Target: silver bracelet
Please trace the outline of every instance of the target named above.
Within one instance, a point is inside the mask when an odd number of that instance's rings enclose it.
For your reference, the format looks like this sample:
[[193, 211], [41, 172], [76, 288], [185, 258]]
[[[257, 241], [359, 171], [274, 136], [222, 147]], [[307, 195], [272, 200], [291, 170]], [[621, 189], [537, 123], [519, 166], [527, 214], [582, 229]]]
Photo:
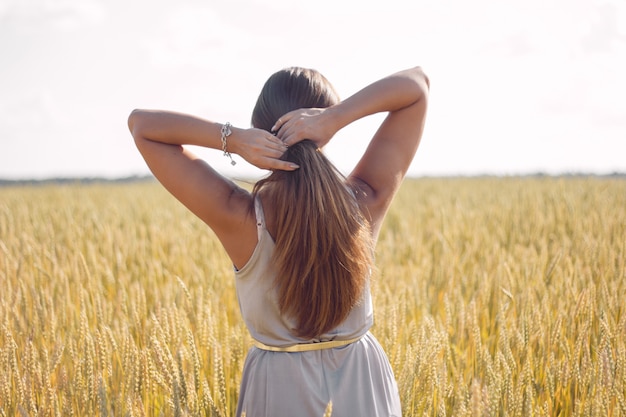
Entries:
[[230, 129], [231, 125], [229, 122], [227, 122], [221, 126], [221, 139], [222, 145], [223, 155], [229, 157], [231, 161], [231, 165], [236, 165], [236, 163], [233, 159], [231, 153], [227, 151], [227, 137], [231, 135], [232, 134], [232, 130]]

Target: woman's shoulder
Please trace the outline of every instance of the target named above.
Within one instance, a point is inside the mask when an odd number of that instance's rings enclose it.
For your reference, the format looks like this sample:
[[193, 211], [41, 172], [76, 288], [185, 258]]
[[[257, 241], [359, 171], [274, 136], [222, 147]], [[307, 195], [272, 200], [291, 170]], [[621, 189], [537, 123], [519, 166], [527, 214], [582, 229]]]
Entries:
[[220, 224], [211, 227], [218, 237], [236, 267], [240, 267], [247, 262], [252, 253], [257, 242], [256, 222], [253, 196], [247, 189], [240, 187], [233, 187], [232, 191], [227, 199], [226, 206], [226, 212]]

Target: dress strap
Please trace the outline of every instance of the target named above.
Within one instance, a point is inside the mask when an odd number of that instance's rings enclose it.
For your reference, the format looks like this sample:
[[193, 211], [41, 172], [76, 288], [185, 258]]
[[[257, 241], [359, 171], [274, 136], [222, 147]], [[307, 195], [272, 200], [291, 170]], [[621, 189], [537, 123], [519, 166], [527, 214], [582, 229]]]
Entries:
[[265, 228], [265, 224], [264, 213], [262, 205], [260, 200], [257, 195], [254, 200], [254, 204], [256, 220], [257, 229], [257, 233], [259, 241], [261, 240], [262, 233]]

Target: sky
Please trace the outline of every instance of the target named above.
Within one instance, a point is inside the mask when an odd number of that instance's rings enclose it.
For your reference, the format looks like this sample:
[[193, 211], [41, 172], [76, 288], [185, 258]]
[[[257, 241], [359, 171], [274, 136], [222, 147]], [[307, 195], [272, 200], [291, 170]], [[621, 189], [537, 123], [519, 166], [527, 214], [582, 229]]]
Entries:
[[[171, 109], [242, 127], [249, 127], [250, 114], [263, 83], [273, 72], [288, 66], [311, 67], [323, 72], [344, 99], [370, 83], [396, 71], [418, 65], [429, 75], [431, 86], [428, 116], [422, 142], [408, 173], [413, 176], [499, 175], [626, 172], [626, 2], [622, 0], [356, 0], [271, 0], [0, 0], [0, 179], [38, 179], [54, 177], [121, 177], [149, 174], [126, 128], [127, 115], [135, 108]], [[325, 150], [332, 161], [346, 174], [354, 166], [383, 115], [377, 115], [359, 121], [339, 132]], [[234, 168], [218, 150], [195, 149], [219, 171], [233, 178], [265, 175], [235, 156], [239, 162]]]

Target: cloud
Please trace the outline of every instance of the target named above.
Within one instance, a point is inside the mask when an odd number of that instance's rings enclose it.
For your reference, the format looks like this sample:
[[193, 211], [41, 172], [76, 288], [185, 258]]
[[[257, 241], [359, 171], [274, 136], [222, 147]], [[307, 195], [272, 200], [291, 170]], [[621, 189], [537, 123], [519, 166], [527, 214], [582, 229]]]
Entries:
[[163, 28], [149, 37], [143, 36], [138, 43], [146, 50], [151, 61], [156, 66], [172, 69], [190, 66], [209, 67], [214, 67], [229, 44], [240, 44], [244, 37], [239, 35], [240, 31], [228, 23], [209, 7], [187, 5], [176, 8], [163, 18]]
[[[315, 4], [288, 0], [184, 0], [177, 2], [161, 0], [0, 0], [0, 92], [0, 134], [24, 140], [23, 148], [0, 152], [0, 174], [10, 172], [10, 164], [22, 173], [35, 168], [18, 158], [38, 141], [43, 141], [42, 155], [54, 151], [45, 147], [52, 141], [61, 149], [79, 149], [87, 155], [97, 154], [103, 165], [123, 166], [119, 154], [129, 139], [124, 124], [127, 112], [135, 106], [170, 108], [246, 125], [258, 91], [269, 74], [287, 65], [312, 66], [327, 74], [344, 97], [378, 77], [411, 65], [424, 64], [433, 84], [425, 146], [441, 146], [439, 157], [432, 148], [425, 153], [438, 171], [446, 169], [446, 151], [469, 138], [488, 149], [492, 140], [499, 144], [518, 137], [531, 154], [553, 136], [586, 137], [583, 131], [602, 132], [608, 142], [624, 135], [617, 130], [626, 118], [620, 102], [626, 91], [622, 73], [626, 72], [624, 0], [521, 0], [510, 2], [487, 0], [441, 2], [437, 0], [415, 2], [388, 0], [382, 10], [376, 2], [321, 0]], [[35, 166], [43, 171], [44, 163], [58, 171], [72, 163], [58, 157]], [[374, 128], [368, 127], [345, 137], [366, 139]], [[353, 148], [335, 152], [343, 159]], [[468, 145], [462, 156], [475, 151]], [[97, 170], [93, 164], [83, 170]]]
[[63, 32], [72, 32], [103, 23], [107, 16], [107, 11], [102, 2], [97, 0], [8, 0], [0, 6], [0, 19], [6, 24], [18, 29], [18, 33], [28, 33], [39, 32], [44, 29], [51, 29]]
[[60, 122], [58, 109], [58, 105], [49, 91], [32, 92], [18, 96], [10, 97], [4, 97], [0, 104], [0, 129], [7, 131], [10, 129], [19, 128], [24, 126], [35, 127], [41, 127]]
[[67, 0], [63, 1], [47, 1], [53, 5], [49, 7], [48, 12], [51, 18], [51, 24], [62, 31], [69, 32], [75, 32], [81, 29], [102, 24], [105, 20], [107, 16], [106, 10], [103, 3], [93, 0]]
[[620, 8], [615, 3], [605, 3], [596, 7], [592, 16], [593, 20], [590, 24], [589, 30], [582, 39], [582, 47], [586, 52], [595, 53], [602, 53], [611, 52], [617, 44], [622, 47], [626, 45], [626, 20], [624, 6]]

